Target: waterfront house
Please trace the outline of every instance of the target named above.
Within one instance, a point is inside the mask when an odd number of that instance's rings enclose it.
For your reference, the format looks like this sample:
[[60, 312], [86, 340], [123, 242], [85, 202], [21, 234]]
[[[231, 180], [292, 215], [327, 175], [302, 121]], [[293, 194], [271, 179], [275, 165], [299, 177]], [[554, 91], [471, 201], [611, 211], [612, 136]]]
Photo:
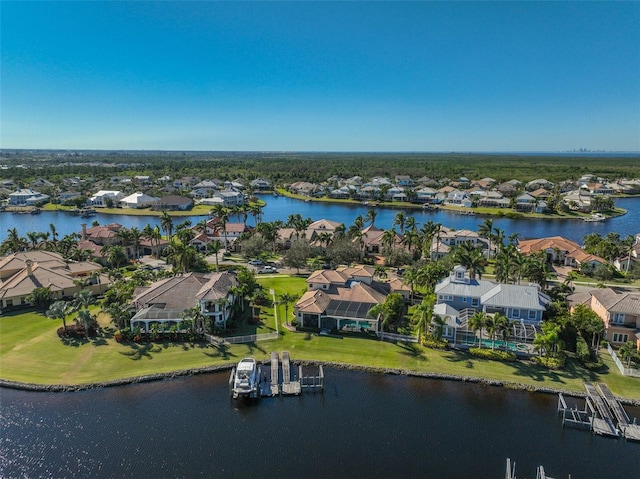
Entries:
[[[26, 298], [36, 287], [49, 287], [55, 298], [59, 299], [71, 297], [82, 289], [87, 289], [96, 295], [104, 293], [111, 283], [107, 275], [100, 274], [101, 266], [93, 262], [66, 262], [60, 254], [41, 250], [28, 251], [10, 254], [0, 260], [0, 308], [10, 308], [28, 304]], [[77, 280], [85, 279], [84, 285]]]
[[271, 190], [272, 186], [271, 182], [265, 179], [261, 178], [257, 178], [253, 180], [249, 182], [249, 184], [253, 190], [258, 191], [262, 191]]
[[[502, 284], [480, 279], [471, 279], [468, 275], [465, 267], [459, 265], [454, 268], [449, 277], [442, 280], [436, 285], [437, 304], [445, 304], [457, 311], [454, 317], [461, 318], [468, 317], [478, 310], [487, 313], [499, 313], [511, 320], [538, 326], [543, 319], [543, 315], [550, 298], [539, 290], [538, 285], [524, 285]], [[458, 314], [464, 310], [465, 314]]]
[[454, 189], [448, 193], [445, 202], [448, 205], [464, 207], [468, 208], [472, 206], [472, 201], [466, 192], [456, 189]]
[[196, 307], [212, 326], [218, 328], [226, 328], [226, 324], [232, 313], [232, 307], [236, 300], [236, 296], [232, 292], [238, 284], [235, 273], [230, 271], [215, 273], [199, 273], [193, 272], [175, 276], [157, 281], [148, 286], [135, 288], [132, 307], [137, 311], [131, 320], [131, 330], [139, 327], [146, 332], [150, 332], [150, 327], [155, 323], [167, 325], [180, 325], [184, 320], [184, 314], [186, 310]]
[[437, 201], [437, 190], [426, 186], [425, 186], [415, 191], [416, 195], [415, 200], [418, 203], [433, 203]]
[[640, 351], [640, 293], [634, 292], [620, 292], [608, 287], [601, 289], [593, 289], [586, 293], [576, 293], [568, 297], [572, 310], [579, 304], [584, 304], [594, 311], [603, 320], [605, 328], [604, 338], [615, 345], [621, 345], [630, 341], [635, 342], [636, 346]]
[[106, 207], [110, 203], [114, 206], [118, 204], [121, 199], [124, 198], [124, 194], [120, 191], [116, 190], [100, 190], [89, 198], [87, 202], [88, 206], [101, 207]]
[[36, 206], [48, 202], [50, 197], [47, 195], [28, 188], [20, 189], [10, 194], [8, 198], [8, 206]]
[[124, 208], [145, 208], [157, 204], [160, 198], [147, 195], [146, 193], [137, 192], [123, 198], [119, 202], [120, 206]]
[[306, 196], [313, 196], [324, 191], [324, 187], [320, 185], [308, 182], [301, 181], [299, 182], [295, 182], [289, 185], [288, 189], [292, 192], [299, 195]]
[[369, 315], [369, 311], [372, 307], [385, 301], [387, 293], [391, 292], [389, 285], [374, 281], [374, 268], [367, 266], [337, 268], [336, 270], [319, 270], [312, 273], [307, 279], [307, 290], [297, 302], [294, 308], [294, 314], [299, 324], [303, 327], [323, 329], [350, 330], [378, 330], [378, 319]]
[[414, 182], [409, 175], [396, 175], [395, 178], [395, 184], [402, 187], [409, 187], [414, 185]]
[[189, 210], [193, 205], [192, 199], [184, 196], [174, 195], [168, 195], [160, 198], [158, 202], [152, 208], [156, 210], [181, 211]]
[[536, 198], [531, 195], [527, 193], [522, 194], [516, 197], [516, 210], [524, 212], [530, 212], [534, 210], [537, 202]]

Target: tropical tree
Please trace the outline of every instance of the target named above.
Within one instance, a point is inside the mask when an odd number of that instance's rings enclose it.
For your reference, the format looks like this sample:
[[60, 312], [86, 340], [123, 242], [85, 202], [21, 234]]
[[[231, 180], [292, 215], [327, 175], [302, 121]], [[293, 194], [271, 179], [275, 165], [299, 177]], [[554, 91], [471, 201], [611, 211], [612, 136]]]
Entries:
[[485, 221], [479, 226], [478, 235], [487, 239], [489, 243], [488, 247], [489, 251], [488, 257], [491, 258], [492, 250], [493, 225], [493, 219], [485, 219]]
[[629, 368], [631, 364], [631, 360], [635, 357], [636, 353], [636, 347], [633, 342], [629, 341], [623, 345], [619, 348], [618, 353], [623, 361], [626, 361], [627, 365], [627, 368]]
[[160, 228], [165, 232], [168, 239], [170, 239], [172, 235], [173, 227], [173, 220], [171, 216], [165, 211], [163, 211], [163, 213], [160, 219]]
[[127, 262], [127, 257], [125, 251], [123, 247], [119, 245], [106, 245], [102, 247], [101, 251], [105, 256], [107, 262], [113, 269], [117, 268], [121, 266]]
[[536, 335], [534, 341], [534, 345], [541, 355], [555, 358], [559, 356], [560, 352], [564, 347], [564, 341], [561, 339], [562, 325], [548, 321], [542, 322], [542, 332]]
[[433, 308], [434, 302], [431, 298], [432, 294], [424, 298], [421, 303], [416, 306], [411, 318], [416, 327], [419, 337], [421, 340], [426, 333], [426, 331], [432, 322], [433, 314]]
[[216, 268], [216, 272], [220, 271], [219, 270], [219, 260], [218, 255], [222, 248], [222, 246], [220, 242], [215, 240], [206, 244], [206, 249], [207, 253], [214, 255], [215, 259]]
[[86, 289], [83, 289], [74, 295], [74, 299], [72, 303], [72, 312], [78, 311], [82, 309], [88, 309], [91, 305], [95, 304], [96, 300], [90, 291]]
[[397, 225], [399, 229], [401, 236], [404, 232], [405, 224], [406, 220], [405, 216], [403, 212], [398, 212], [396, 215], [392, 224], [392, 227]]
[[393, 251], [395, 246], [396, 240], [396, 234], [395, 229], [391, 228], [392, 229], [385, 230], [381, 238], [381, 242], [384, 248], [388, 251]]
[[191, 270], [196, 263], [198, 258], [198, 252], [194, 246], [183, 242], [175, 235], [171, 240], [169, 247], [167, 249], [168, 254], [167, 258], [171, 262], [173, 266], [185, 273]]
[[285, 309], [285, 321], [288, 326], [290, 322], [288, 314], [289, 306], [296, 301], [298, 297], [292, 294], [286, 292], [279, 295], [278, 298], [280, 304], [284, 305]]
[[369, 209], [366, 214], [364, 221], [365, 223], [369, 223], [372, 227], [374, 226], [376, 215], [377, 217], [377, 213], [374, 209]]
[[16, 253], [27, 249], [28, 245], [27, 240], [20, 236], [16, 228], [15, 227], [7, 230], [7, 237], [0, 245], [0, 253], [5, 253], [7, 254]]
[[134, 249], [135, 258], [137, 259], [140, 258], [140, 245], [141, 241], [144, 236], [143, 232], [141, 232], [137, 227], [132, 227], [129, 231], [129, 238]]
[[35, 308], [41, 310], [47, 310], [54, 301], [54, 295], [51, 289], [51, 286], [47, 286], [45, 287], [37, 287], [33, 289], [31, 293], [27, 295], [26, 300]]
[[483, 332], [487, 323], [488, 315], [482, 311], [478, 311], [468, 319], [468, 326], [474, 333], [478, 339], [478, 344], [481, 349], [482, 346], [482, 340]]
[[71, 305], [67, 301], [60, 300], [51, 304], [46, 312], [46, 317], [53, 319], [61, 319], [63, 324], [63, 330], [66, 330], [67, 327], [66, 322], [66, 316], [70, 313]]
[[474, 279], [477, 277], [482, 278], [487, 262], [482, 250], [482, 246], [473, 244], [471, 241], [467, 241], [455, 247], [453, 254], [454, 261], [466, 268], [469, 273], [470, 279]]

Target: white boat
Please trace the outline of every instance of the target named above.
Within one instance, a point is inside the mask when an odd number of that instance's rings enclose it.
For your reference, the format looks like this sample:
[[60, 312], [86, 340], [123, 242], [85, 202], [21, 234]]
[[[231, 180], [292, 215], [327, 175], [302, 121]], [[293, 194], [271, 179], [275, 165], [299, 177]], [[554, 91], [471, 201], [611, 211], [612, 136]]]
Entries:
[[595, 213], [588, 217], [584, 218], [583, 221], [588, 222], [601, 222], [605, 220], [606, 218], [605, 216], [599, 213]]
[[254, 358], [244, 358], [237, 365], [233, 379], [233, 385], [232, 390], [234, 398], [244, 397], [257, 398], [259, 393], [259, 373], [256, 361]]

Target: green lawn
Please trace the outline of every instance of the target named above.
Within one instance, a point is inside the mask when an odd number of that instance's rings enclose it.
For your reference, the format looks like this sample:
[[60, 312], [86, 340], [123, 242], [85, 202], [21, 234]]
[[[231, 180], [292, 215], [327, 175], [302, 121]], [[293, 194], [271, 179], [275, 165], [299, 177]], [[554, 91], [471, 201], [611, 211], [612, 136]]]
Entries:
[[[198, 343], [183, 343], [119, 344], [112, 338], [110, 329], [97, 339], [64, 343], [55, 334], [62, 322], [51, 320], [38, 313], [27, 312], [18, 314], [0, 316], [0, 375], [1, 379], [43, 384], [82, 384], [222, 364], [231, 364], [248, 355], [267, 360], [270, 352], [288, 350], [294, 359], [318, 360], [367, 366], [466, 376], [476, 376], [537, 386], [579, 391], [583, 391], [582, 381], [606, 382], [615, 394], [640, 400], [640, 379], [623, 377], [605, 351], [602, 356], [608, 370], [603, 374], [591, 373], [570, 363], [566, 370], [559, 372], [548, 371], [525, 362], [505, 363], [476, 359], [462, 352], [433, 350], [417, 345], [396, 344], [353, 336], [328, 337], [304, 332], [292, 332], [280, 327], [281, 339], [252, 344], [217, 347]], [[259, 278], [260, 283], [268, 289], [273, 288], [278, 295], [286, 291], [299, 295], [304, 288], [304, 278], [281, 276], [270, 278]], [[274, 328], [273, 312], [266, 309], [261, 312], [264, 324], [259, 333]], [[284, 321], [284, 306], [279, 306], [278, 318], [281, 325]]]

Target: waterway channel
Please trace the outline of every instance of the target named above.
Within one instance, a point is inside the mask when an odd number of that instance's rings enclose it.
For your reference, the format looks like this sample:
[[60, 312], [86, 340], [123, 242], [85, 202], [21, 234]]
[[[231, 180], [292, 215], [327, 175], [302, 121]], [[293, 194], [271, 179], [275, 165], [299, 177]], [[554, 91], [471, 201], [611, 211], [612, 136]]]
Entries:
[[[563, 429], [556, 412], [556, 397], [473, 384], [327, 369], [324, 393], [285, 398], [264, 399], [253, 405], [229, 399], [226, 373], [221, 373], [75, 393], [38, 393], [3, 389], [0, 447], [0, 476], [9, 478], [26, 477], [80, 478], [257, 477], [270, 478], [301, 477], [368, 477], [503, 478], [506, 457], [516, 461], [518, 477], [535, 477], [535, 467], [541, 463], [552, 477], [640, 479], [640, 444], [593, 436], [586, 431]], [[630, 416], [640, 417], [640, 408], [628, 408]]]
[[[518, 233], [520, 238], [532, 238], [559, 235], [581, 243], [584, 236], [590, 233], [599, 233], [604, 235], [612, 231], [619, 233], [623, 237], [640, 233], [640, 198], [617, 198], [616, 205], [627, 210], [628, 214], [601, 222], [586, 222], [579, 220], [541, 219], [511, 219], [500, 217], [490, 217], [494, 222], [494, 226], [503, 230], [507, 236], [513, 233]], [[97, 221], [101, 224], [118, 223], [128, 227], [144, 228], [149, 223], [153, 225], [159, 224], [159, 217], [99, 214], [90, 218], [81, 218], [62, 211], [51, 211], [37, 215], [0, 213], [0, 241], [6, 238], [8, 228], [17, 228], [19, 233], [24, 236], [28, 231], [47, 231], [52, 222], [61, 235], [81, 231], [81, 224]], [[324, 218], [350, 225], [359, 214], [364, 216], [371, 207], [364, 205], [351, 205], [311, 201], [307, 202], [286, 197], [274, 197], [266, 194], [263, 198], [267, 203], [263, 210], [263, 221], [286, 220], [290, 214], [298, 213], [315, 220]], [[468, 229], [476, 231], [485, 218], [481, 216], [466, 216], [445, 210], [429, 212], [418, 209], [378, 208], [375, 223], [378, 227], [386, 229], [391, 227], [398, 212], [402, 211], [406, 216], [413, 215], [420, 226], [430, 220], [455, 229]], [[203, 219], [202, 215], [201, 216], [175, 217], [174, 224], [179, 223], [188, 219], [194, 224]], [[253, 218], [249, 216], [247, 224], [252, 224]]]

